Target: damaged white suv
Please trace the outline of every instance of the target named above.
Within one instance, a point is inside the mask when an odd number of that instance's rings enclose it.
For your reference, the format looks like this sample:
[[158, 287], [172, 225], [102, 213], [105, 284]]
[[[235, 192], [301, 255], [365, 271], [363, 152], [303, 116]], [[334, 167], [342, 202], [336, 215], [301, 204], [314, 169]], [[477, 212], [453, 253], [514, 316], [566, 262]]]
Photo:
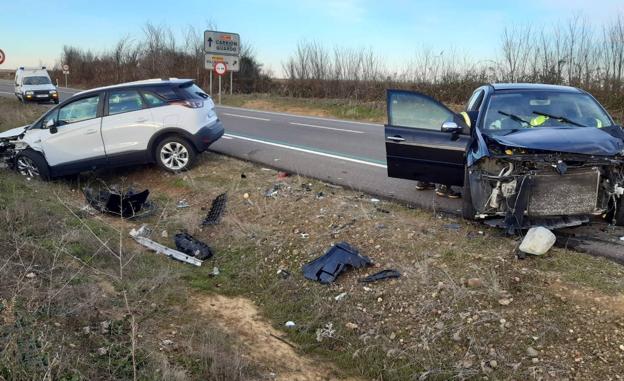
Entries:
[[8, 165], [23, 175], [47, 180], [54, 177], [73, 174], [89, 170], [155, 162], [164, 169], [171, 172], [181, 172], [191, 167], [197, 155], [205, 150], [223, 135], [224, 129], [216, 113], [212, 99], [191, 80], [173, 79], [158, 79], [127, 83], [80, 92], [47, 112], [31, 125], [13, 129], [0, 134], [0, 155]]

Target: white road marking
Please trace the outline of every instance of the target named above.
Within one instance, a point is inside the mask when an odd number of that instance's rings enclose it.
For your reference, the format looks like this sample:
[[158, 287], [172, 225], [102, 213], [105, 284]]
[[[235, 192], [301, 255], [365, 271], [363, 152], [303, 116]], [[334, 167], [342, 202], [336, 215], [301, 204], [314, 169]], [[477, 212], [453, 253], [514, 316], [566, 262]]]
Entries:
[[323, 129], [339, 131], [353, 133], [359, 134], [363, 134], [366, 132], [360, 131], [352, 130], [330, 127], [315, 125], [300, 123], [293, 122], [289, 122], [289, 124], [294, 125], [308, 127]]
[[13, 94], [15, 93], [11, 92], [0, 91], [0, 93], [4, 94], [15, 95]]
[[250, 112], [278, 115], [287, 116], [296, 118], [300, 118], [317, 120], [334, 122], [354, 124], [382, 127], [384, 126], [383, 124], [362, 122], [357, 121], [343, 120], [327, 118], [310, 116], [301, 115], [260, 110], [244, 108], [228, 106], [218, 105], [217, 104], [217, 108], [229, 109]]
[[222, 137], [222, 138], [227, 140], [231, 140], [234, 138], [226, 135], [223, 136]]
[[265, 121], [270, 121], [270, 119], [254, 117], [242, 115], [226, 113], [222, 113], [222, 115], [224, 115], [236, 117], [250, 119]]
[[342, 156], [334, 154], [326, 153], [304, 148], [266, 141], [259, 139], [250, 138], [242, 136], [232, 134], [228, 134], [223, 135], [231, 138], [244, 140], [268, 145], [272, 146], [296, 151], [326, 157], [337, 159], [360, 164], [367, 165], [380, 168], [387, 168], [387, 166], [383, 164]]

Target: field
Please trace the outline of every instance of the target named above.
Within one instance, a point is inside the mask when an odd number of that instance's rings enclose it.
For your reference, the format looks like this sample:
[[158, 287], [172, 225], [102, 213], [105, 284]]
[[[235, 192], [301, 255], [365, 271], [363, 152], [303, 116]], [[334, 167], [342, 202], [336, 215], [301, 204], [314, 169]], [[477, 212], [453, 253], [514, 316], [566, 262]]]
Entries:
[[[92, 173], [45, 183], [25, 179], [4, 169], [0, 174], [0, 278], [0, 380], [60, 379], [259, 380], [375, 379], [382, 380], [474, 378], [540, 380], [580, 379], [615, 380], [624, 372], [624, 268], [611, 262], [562, 249], [554, 249], [545, 256], [517, 260], [513, 253], [518, 242], [484, 226], [386, 201], [373, 201], [371, 196], [292, 174], [285, 178], [272, 169], [207, 152], [192, 171], [178, 175], [168, 175], [151, 166]], [[148, 189], [159, 210], [153, 215], [132, 221], [86, 210], [82, 187], [101, 183]], [[375, 262], [373, 268], [346, 271], [334, 284], [326, 286], [304, 279], [300, 267], [340, 241], [347, 241]], [[128, 232], [148, 223], [156, 241], [172, 247], [174, 234], [185, 230], [214, 247], [215, 256], [198, 268], [146, 251], [128, 237]], [[0, 99], [0, 131], [23, 124], [42, 112], [37, 106], [22, 106], [12, 99]], [[199, 227], [213, 198], [226, 191], [229, 199], [224, 219], [218, 226]], [[402, 272], [400, 279], [364, 285], [357, 279], [389, 267]], [[374, 120], [381, 115], [366, 111], [364, 120]], [[181, 199], [189, 202], [189, 208], [176, 208]], [[240, 98], [239, 106], [257, 100]], [[273, 187], [277, 192], [268, 198], [265, 192]], [[285, 328], [286, 321], [294, 321], [295, 327]]]

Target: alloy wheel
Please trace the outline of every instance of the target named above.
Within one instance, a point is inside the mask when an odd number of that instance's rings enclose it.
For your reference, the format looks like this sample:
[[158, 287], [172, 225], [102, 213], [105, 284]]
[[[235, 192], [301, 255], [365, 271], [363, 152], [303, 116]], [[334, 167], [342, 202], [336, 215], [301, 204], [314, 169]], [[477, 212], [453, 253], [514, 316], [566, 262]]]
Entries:
[[32, 178], [39, 177], [40, 173], [38, 168], [36, 164], [31, 158], [24, 156], [18, 158], [17, 163], [17, 169], [20, 174], [24, 176]]
[[168, 168], [175, 171], [185, 168], [190, 159], [188, 150], [183, 144], [176, 142], [169, 142], [163, 146], [160, 152], [160, 159], [163, 164]]

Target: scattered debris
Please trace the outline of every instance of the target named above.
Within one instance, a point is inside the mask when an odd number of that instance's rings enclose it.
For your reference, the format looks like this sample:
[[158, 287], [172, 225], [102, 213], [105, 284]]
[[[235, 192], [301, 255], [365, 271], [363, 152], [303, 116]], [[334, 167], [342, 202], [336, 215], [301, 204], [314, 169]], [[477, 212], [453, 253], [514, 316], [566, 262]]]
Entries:
[[190, 206], [186, 199], [181, 199], [183, 200], [178, 201], [176, 205], [176, 208], [180, 209], [187, 208]]
[[161, 233], [161, 237], [164, 238], [168, 238], [168, 232], [165, 230], [164, 229]]
[[369, 200], [373, 203], [379, 203], [380, 201], [380, 200], [376, 198], [372, 198]]
[[240, 179], [246, 179], [247, 177], [248, 176], [244, 173], [241, 173], [240, 177], [242, 178]]
[[339, 301], [343, 299], [347, 296], [347, 292], [344, 292], [340, 294], [333, 298], [337, 301]]
[[25, 277], [29, 279], [32, 279], [36, 277], [36, 274], [34, 272], [30, 272], [26, 274]]
[[136, 242], [149, 249], [154, 251], [158, 254], [163, 254], [178, 260], [197, 266], [201, 266], [202, 261], [198, 259], [183, 253], [160, 244], [148, 238], [150, 232], [146, 225], [144, 225], [138, 229], [133, 229], [130, 231], [130, 235]]
[[305, 239], [309, 238], [309, 234], [307, 233], [300, 233], [300, 237], [303, 239]]
[[535, 255], [544, 255], [553, 246], [556, 241], [556, 236], [549, 230], [543, 227], [535, 227], [530, 229], [529, 229], [527, 233], [519, 247], [519, 250], [524, 253]]
[[290, 328], [294, 328], [296, 326], [295, 322], [291, 321], [287, 321], [285, 324], [285, 327]]
[[373, 274], [359, 280], [359, 282], [365, 283], [369, 283], [376, 282], [382, 280], [394, 278], [399, 278], [401, 275], [399, 271], [391, 269], [386, 269]]
[[196, 258], [200, 260], [205, 260], [211, 258], [213, 255], [212, 249], [208, 245], [203, 242], [196, 239], [187, 233], [177, 233], [174, 238], [175, 244], [177, 249], [182, 252]]
[[213, 201], [210, 209], [206, 217], [202, 223], [202, 226], [213, 225], [217, 225], [220, 221], [223, 214], [225, 210], [227, 201], [227, 193], [222, 193], [216, 197]]
[[97, 349], [97, 351], [98, 355], [103, 356], [105, 356], [108, 352], [107, 348], [103, 347], [101, 347]]
[[291, 176], [290, 175], [290, 174], [286, 172], [282, 171], [280, 171], [279, 173], [278, 171], [277, 178], [280, 179], [284, 179]]
[[624, 236], [623, 236], [619, 238], [621, 240], [619, 241], [624, 241]]
[[153, 204], [147, 201], [149, 194], [149, 190], [145, 190], [141, 192], [137, 192], [130, 188], [125, 192], [118, 190], [113, 187], [104, 189], [97, 191], [87, 186], [83, 192], [88, 203], [99, 212], [112, 214], [126, 218], [134, 218], [145, 215], [151, 212], [155, 209]]
[[110, 332], [111, 324], [111, 322], [109, 321], [103, 321], [101, 322], [100, 323], [100, 333], [102, 334], [106, 334]]
[[279, 275], [284, 279], [285, 279], [291, 276], [290, 272], [284, 269], [280, 269], [277, 271], [277, 275]]
[[348, 267], [359, 268], [372, 265], [372, 261], [367, 257], [359, 254], [358, 250], [354, 248], [344, 241], [335, 245], [331, 248], [322, 256], [314, 260], [303, 266], [303, 270], [305, 278], [326, 284], [334, 282], [337, 277]]
[[249, 197], [249, 193], [245, 193], [244, 192], [243, 197], [245, 200], [249, 199], [250, 195]]
[[161, 343], [162, 346], [168, 346], [173, 345], [174, 342], [173, 341], [169, 339], [164, 339], [166, 340], [162, 340]]
[[220, 272], [219, 268], [215, 266], [214, 268], [213, 266], [213, 269], [211, 273], [209, 273], [209, 276], [214, 277], [219, 275], [220, 273]]
[[316, 338], [317, 342], [321, 342], [325, 339], [334, 338], [336, 331], [333, 327], [333, 323], [329, 322], [330, 323], [325, 324], [325, 326], [316, 330]]
[[498, 303], [503, 306], [507, 306], [510, 305], [513, 300], [512, 298], [502, 298], [498, 300]]
[[276, 197], [278, 193], [279, 190], [282, 189], [282, 184], [280, 183], [276, 183], [269, 189], [265, 192], [265, 197]]

